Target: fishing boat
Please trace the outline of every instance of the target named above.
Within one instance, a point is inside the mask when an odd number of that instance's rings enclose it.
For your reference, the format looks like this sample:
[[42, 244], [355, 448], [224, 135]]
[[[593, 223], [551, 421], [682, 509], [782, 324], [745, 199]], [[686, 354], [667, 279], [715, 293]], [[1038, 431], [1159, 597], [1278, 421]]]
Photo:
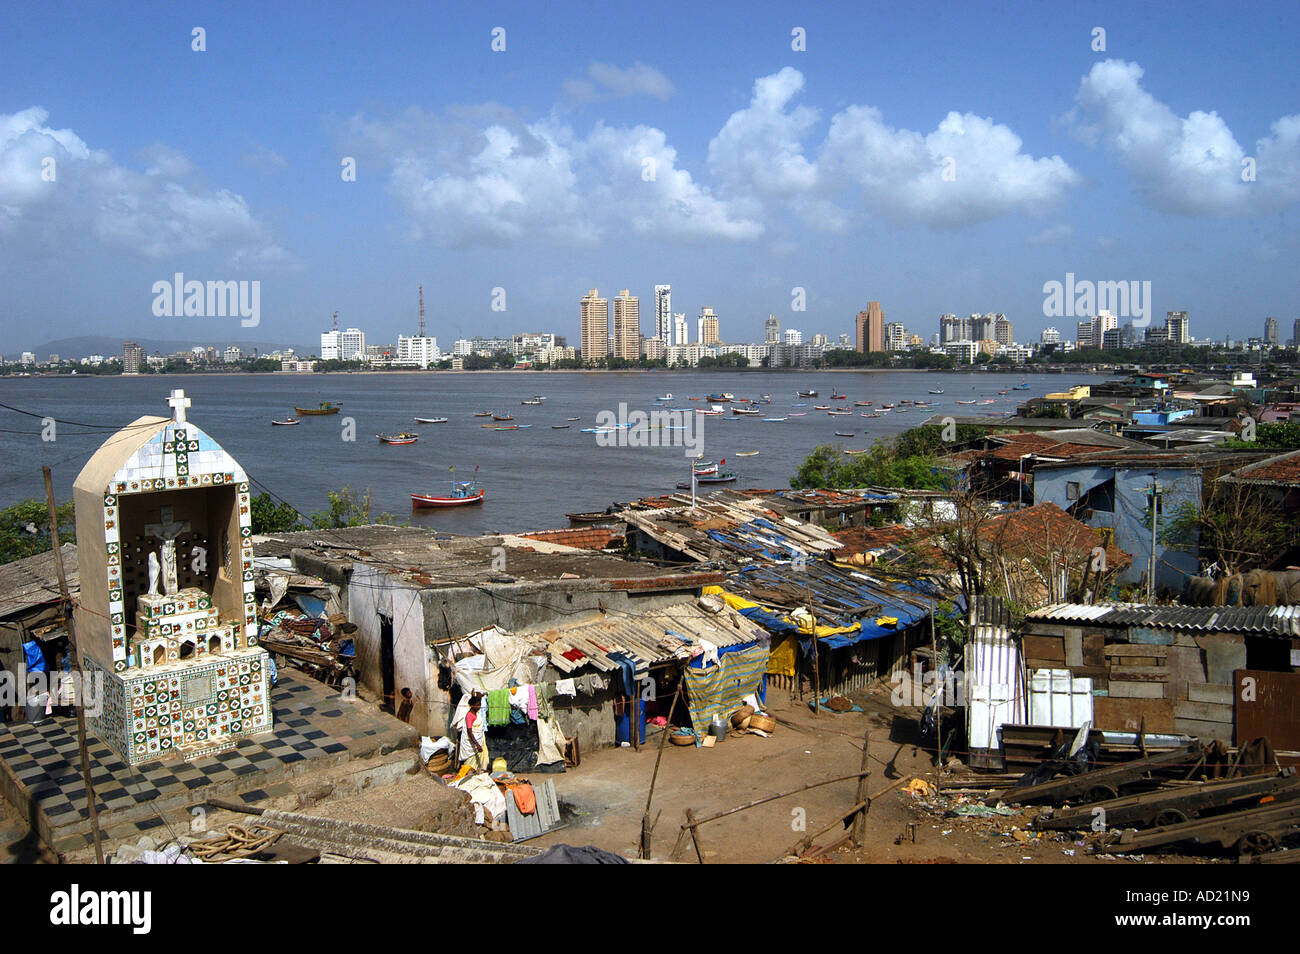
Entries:
[[543, 403], [542, 400], [535, 398], [531, 399], [520, 401], [521, 406], [539, 406]]
[[854, 406], [861, 407], [869, 407], [873, 405], [873, 402], [868, 400], [869, 401], [857, 401], [853, 402]]
[[725, 413], [724, 409], [720, 406], [715, 404], [708, 409], [700, 408], [695, 409], [697, 414], [715, 416], [724, 415]]
[[577, 513], [567, 513], [566, 516], [571, 523], [580, 524], [590, 524], [608, 522], [616, 520], [616, 512], [579, 512]]
[[378, 440], [383, 443], [393, 445], [398, 445], [413, 444], [419, 439], [419, 435], [413, 433], [404, 432], [394, 435], [389, 435], [381, 434], [377, 435]]
[[873, 412], [865, 413], [865, 412], [860, 415], [864, 418], [879, 418], [883, 415], [879, 412]]
[[929, 389], [929, 393], [932, 394], [941, 395], [945, 393], [945, 390], [941, 387]]
[[301, 422], [295, 418], [291, 417], [284, 420], [272, 420], [272, 425], [279, 426], [290, 426], [297, 425]]
[[485, 428], [497, 430], [510, 430], [527, 429], [533, 426], [530, 424], [515, 424], [499, 424], [483, 425]]
[[976, 400], [957, 400], [955, 404], [962, 405], [972, 405], [976, 404]]
[[[715, 484], [721, 484], [734, 482], [739, 478], [735, 473], [728, 472], [704, 476], [697, 474], [695, 480], [696, 485]], [[680, 481], [676, 484], [678, 489], [691, 489], [691, 483], [687, 481]]]
[[728, 392], [714, 394], [712, 393], [706, 396], [705, 400], [713, 404], [724, 403], [728, 403], [734, 401], [734, 395]]
[[295, 407], [295, 411], [298, 415], [317, 416], [338, 414], [342, 405], [338, 402], [321, 402], [317, 408], [307, 408]]
[[774, 423], [783, 422], [787, 421], [785, 417], [779, 417], [775, 418], [763, 418], [763, 422], [769, 422]]
[[493, 421], [513, 421], [515, 417], [511, 414], [503, 415], [492, 414]]
[[830, 411], [830, 406], [828, 405], [814, 405], [813, 408], [815, 410], [819, 410]]
[[807, 412], [789, 412], [786, 417], [798, 417], [807, 416]]
[[658, 401], [668, 401], [673, 400], [673, 396], [672, 392], [669, 392], [663, 396], [659, 396], [655, 399]]
[[737, 452], [736, 456], [741, 457], [748, 457], [757, 456], [759, 453], [759, 451], [748, 451], [744, 452]]
[[414, 417], [413, 419], [416, 423], [429, 424], [439, 424], [448, 422], [448, 418], [444, 417], [424, 418], [426, 417]]
[[552, 429], [568, 429], [571, 425], [567, 424], [563, 424], [551, 425]]
[[734, 405], [731, 409], [733, 415], [758, 415], [762, 413], [757, 407], [742, 408]]
[[838, 431], [833, 434], [838, 437], [851, 437], [855, 436], [855, 432], [838, 432]]
[[832, 394], [830, 397], [831, 400], [845, 400], [847, 397], [847, 395], [843, 393], [839, 393], [833, 388]]
[[492, 412], [488, 411], [477, 411], [473, 413], [473, 417], [488, 417], [492, 416]]
[[1023, 381], [1019, 384], [1014, 386], [1011, 390], [1029, 390], [1031, 386], [1026, 382]]
[[712, 462], [699, 461], [693, 467], [694, 472], [698, 475], [712, 475], [718, 473], [718, 465]]
[[797, 396], [802, 398], [805, 397], [817, 397], [819, 392], [815, 389], [810, 389], [808, 390], [801, 390], [796, 392]]
[[844, 410], [831, 410], [827, 411], [828, 416], [845, 416], [850, 415], [854, 412], [846, 409]]
[[984, 399], [977, 402], [978, 405], [991, 405], [996, 403], [995, 399]]
[[475, 481], [453, 481], [450, 494], [444, 495], [411, 493], [412, 507], [451, 507], [478, 504], [483, 502], [485, 495], [485, 488], [475, 488]]
[[566, 421], [572, 422], [576, 422], [581, 421], [581, 417], [571, 417], [566, 419], [568, 420]]

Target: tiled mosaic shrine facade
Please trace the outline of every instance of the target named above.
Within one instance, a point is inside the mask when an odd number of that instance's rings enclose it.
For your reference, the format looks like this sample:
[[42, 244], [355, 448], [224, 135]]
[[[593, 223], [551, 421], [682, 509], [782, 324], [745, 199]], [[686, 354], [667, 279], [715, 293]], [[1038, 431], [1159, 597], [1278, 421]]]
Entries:
[[271, 729], [269, 671], [264, 650], [253, 648], [230, 652], [199, 663], [189, 661], [119, 674], [104, 671], [104, 697], [100, 714], [91, 718], [92, 729], [129, 764], [137, 764], [173, 754], [193, 758], [229, 749], [240, 738]]
[[[244, 608], [242, 623], [254, 634], [257, 628], [251, 533], [251, 503], [246, 475], [239, 471], [190, 473], [216, 463], [233, 464], [233, 460], [210, 438], [192, 425], [172, 423], [138, 452], [139, 467], [127, 468], [139, 473], [121, 473], [104, 495], [104, 523], [108, 569], [109, 612], [112, 635], [113, 669], [120, 673], [140, 663], [127, 634], [123, 572], [123, 550], [117, 500], [122, 495], [218, 486], [236, 487], [240, 532], [237, 570], [242, 578]], [[237, 643], [241, 625], [231, 620]], [[226, 559], [226, 554], [213, 554], [218, 559]], [[256, 644], [253, 636], [247, 644]], [[146, 476], [160, 473], [164, 476]]]

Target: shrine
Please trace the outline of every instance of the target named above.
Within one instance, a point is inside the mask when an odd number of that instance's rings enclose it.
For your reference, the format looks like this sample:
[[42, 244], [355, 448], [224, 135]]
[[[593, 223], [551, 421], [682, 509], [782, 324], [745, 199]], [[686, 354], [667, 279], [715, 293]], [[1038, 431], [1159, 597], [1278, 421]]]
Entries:
[[131, 765], [175, 754], [187, 759], [231, 748], [240, 739], [272, 727], [268, 659], [257, 640], [248, 477], [233, 458], [186, 417], [189, 400], [181, 389], [170, 396], [171, 417], [143, 416], [111, 436], [93, 455], [75, 480], [74, 489], [81, 596], [74, 619], [85, 668], [103, 671], [104, 699], [98, 715], [90, 717], [92, 729]]

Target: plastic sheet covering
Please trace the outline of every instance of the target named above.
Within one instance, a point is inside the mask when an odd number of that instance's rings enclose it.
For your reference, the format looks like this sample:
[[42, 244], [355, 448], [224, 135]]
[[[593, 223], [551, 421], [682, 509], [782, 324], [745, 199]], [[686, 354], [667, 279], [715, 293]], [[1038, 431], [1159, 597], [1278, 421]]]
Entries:
[[756, 694], [761, 698], [765, 698], [765, 681], [769, 652], [767, 647], [755, 647], [724, 652], [717, 665], [704, 668], [687, 667], [682, 671], [688, 694], [688, 710], [696, 732], [704, 732], [714, 717], [723, 720], [743, 704], [747, 695]]
[[772, 675], [778, 675], [790, 677], [795, 676], [799, 639], [793, 635], [775, 636], [771, 643], [767, 672]]
[[1001, 748], [1000, 729], [1004, 724], [1023, 724], [1026, 716], [1024, 673], [1019, 646], [1005, 627], [976, 623], [966, 649], [968, 737], [971, 750], [996, 750]]
[[1029, 725], [1078, 728], [1093, 721], [1093, 682], [1091, 678], [1075, 676], [1069, 669], [1038, 669], [1031, 674], [1029, 682]]

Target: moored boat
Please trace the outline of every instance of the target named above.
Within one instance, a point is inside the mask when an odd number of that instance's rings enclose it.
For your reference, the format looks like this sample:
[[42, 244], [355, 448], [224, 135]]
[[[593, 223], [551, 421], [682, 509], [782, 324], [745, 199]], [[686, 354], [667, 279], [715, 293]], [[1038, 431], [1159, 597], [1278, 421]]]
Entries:
[[419, 435], [413, 433], [403, 432], [398, 434], [392, 435], [378, 434], [377, 437], [380, 442], [392, 445], [398, 445], [413, 444], [419, 439]]
[[474, 488], [471, 481], [453, 483], [453, 490], [449, 495], [426, 494], [411, 493], [412, 507], [451, 507], [478, 504], [483, 502], [485, 495], [485, 488]]
[[317, 416], [338, 414], [342, 405], [338, 402], [321, 402], [317, 408], [303, 408], [295, 406], [294, 410], [298, 415]]
[[492, 414], [493, 421], [510, 421], [514, 420], [514, 416], [511, 414], [502, 415]]
[[301, 422], [295, 418], [291, 417], [284, 420], [272, 420], [272, 425], [279, 426], [288, 426], [297, 425]]
[[414, 417], [413, 419], [416, 423], [429, 424], [434, 424], [447, 423], [449, 418], [444, 417], [424, 418], [426, 417]]
[[796, 392], [798, 397], [817, 397], [819, 392], [815, 389], [810, 389], [808, 390], [800, 390]]

